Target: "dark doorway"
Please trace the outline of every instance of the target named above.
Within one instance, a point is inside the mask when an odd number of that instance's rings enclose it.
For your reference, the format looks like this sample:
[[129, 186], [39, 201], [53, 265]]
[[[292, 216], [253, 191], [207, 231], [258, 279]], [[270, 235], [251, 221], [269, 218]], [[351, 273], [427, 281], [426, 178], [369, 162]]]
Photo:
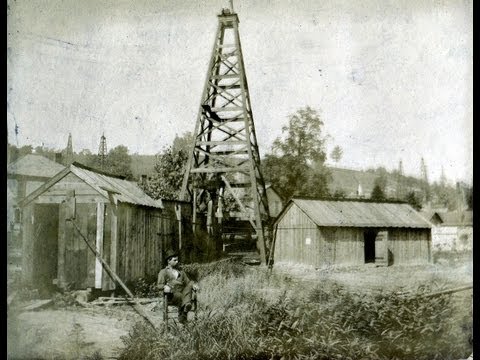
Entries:
[[364, 255], [365, 263], [374, 263], [375, 261], [375, 240], [377, 235], [377, 231], [373, 230], [366, 230], [364, 233]]
[[42, 294], [48, 294], [54, 287], [53, 280], [57, 278], [58, 254], [58, 237], [59, 207], [57, 204], [36, 204], [34, 211], [34, 233], [33, 244], [34, 248], [33, 271], [34, 282], [38, 287]]

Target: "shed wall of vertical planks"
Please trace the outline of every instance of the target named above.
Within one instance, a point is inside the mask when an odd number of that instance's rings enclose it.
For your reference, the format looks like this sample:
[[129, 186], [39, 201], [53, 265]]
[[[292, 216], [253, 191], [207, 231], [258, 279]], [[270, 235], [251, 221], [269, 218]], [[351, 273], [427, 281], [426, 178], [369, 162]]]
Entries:
[[[329, 227], [317, 226], [295, 203], [290, 203], [288, 208], [284, 210], [282, 217], [277, 224], [275, 244], [275, 261], [297, 263], [319, 267], [335, 265], [359, 265], [365, 263], [365, 250], [364, 233], [369, 228], [361, 227]], [[393, 264], [416, 264], [427, 263], [431, 261], [431, 229], [421, 228], [379, 227], [372, 230], [388, 232], [388, 247], [393, 258]]]

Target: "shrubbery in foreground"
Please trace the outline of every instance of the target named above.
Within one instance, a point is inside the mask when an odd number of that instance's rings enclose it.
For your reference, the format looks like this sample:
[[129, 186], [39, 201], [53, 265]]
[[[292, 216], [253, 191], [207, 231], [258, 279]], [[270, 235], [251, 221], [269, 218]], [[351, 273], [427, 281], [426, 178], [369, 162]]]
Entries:
[[180, 328], [175, 326], [156, 332], [143, 323], [137, 323], [128, 335], [123, 339], [125, 346], [119, 359], [201, 359], [356, 359], [453, 359], [466, 358], [471, 352], [472, 319], [471, 296], [469, 292], [425, 298], [423, 294], [429, 289], [422, 288], [408, 298], [388, 291], [374, 295], [361, 295], [350, 292], [331, 282], [323, 282], [312, 289], [292, 282], [282, 276], [270, 275], [264, 270], [248, 268], [229, 272], [225, 269], [203, 270], [202, 287], [198, 320]]

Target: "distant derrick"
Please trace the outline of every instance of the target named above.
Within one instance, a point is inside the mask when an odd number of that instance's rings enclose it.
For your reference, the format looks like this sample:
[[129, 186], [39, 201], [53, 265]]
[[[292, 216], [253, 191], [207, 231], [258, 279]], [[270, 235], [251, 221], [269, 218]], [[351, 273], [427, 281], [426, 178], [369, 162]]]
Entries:
[[106, 138], [103, 133], [100, 139], [100, 143], [98, 153], [99, 160], [101, 170], [105, 170], [107, 154], [107, 149]]

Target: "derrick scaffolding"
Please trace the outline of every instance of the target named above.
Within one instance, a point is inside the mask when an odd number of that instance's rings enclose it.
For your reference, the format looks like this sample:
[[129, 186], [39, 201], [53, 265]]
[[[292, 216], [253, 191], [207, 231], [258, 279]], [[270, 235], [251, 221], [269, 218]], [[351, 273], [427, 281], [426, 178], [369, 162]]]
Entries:
[[[256, 240], [256, 245], [262, 264], [267, 263], [266, 245], [268, 236], [267, 225], [269, 221], [269, 213], [264, 180], [260, 168], [260, 158], [239, 34], [239, 20], [231, 4], [229, 9], [224, 9], [218, 16], [218, 24], [213, 48], [198, 112], [192, 143], [181, 189], [181, 199], [193, 201], [193, 227], [197, 222], [197, 215], [205, 214], [207, 230], [217, 242], [217, 249], [225, 248], [223, 232], [224, 217], [231, 215], [239, 220], [243, 219], [251, 225], [252, 238]], [[224, 200], [228, 195], [236, 206], [235, 212], [224, 212]]]

